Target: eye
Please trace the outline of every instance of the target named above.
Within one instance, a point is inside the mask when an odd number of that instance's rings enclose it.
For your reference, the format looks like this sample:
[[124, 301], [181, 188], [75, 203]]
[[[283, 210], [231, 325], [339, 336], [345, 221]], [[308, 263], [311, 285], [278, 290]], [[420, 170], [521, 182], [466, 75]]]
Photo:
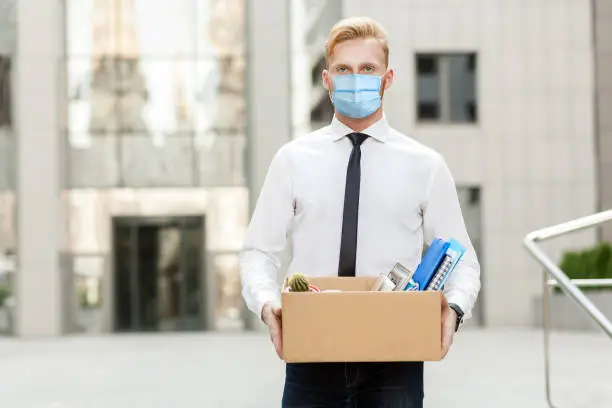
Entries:
[[347, 68], [345, 67], [338, 67], [337, 70], [339, 72], [344, 73], [342, 72], [347, 72]]
[[375, 67], [371, 65], [368, 65], [364, 67], [364, 71], [368, 73], [371, 73], [375, 71]]

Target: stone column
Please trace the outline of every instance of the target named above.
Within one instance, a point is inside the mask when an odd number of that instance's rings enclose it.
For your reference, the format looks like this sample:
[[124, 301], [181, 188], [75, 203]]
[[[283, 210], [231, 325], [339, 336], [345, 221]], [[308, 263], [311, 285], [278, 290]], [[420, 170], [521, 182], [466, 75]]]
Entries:
[[[248, 158], [247, 177], [250, 194], [250, 208], [252, 212], [271, 161], [278, 149], [285, 143], [291, 140], [292, 134], [290, 95], [290, 61], [289, 2], [272, 0], [247, 0], [247, 97], [247, 110]], [[246, 321], [248, 328], [262, 328], [257, 316], [249, 312]]]
[[18, 0], [17, 5], [17, 55], [15, 67], [15, 118], [17, 145], [17, 234], [18, 240], [16, 334], [21, 337], [45, 337], [61, 335], [65, 330], [64, 297], [66, 283], [62, 272], [60, 252], [65, 233], [62, 215], [60, 166], [62, 153], [62, 139], [60, 131], [64, 116], [62, 106], [65, 100], [63, 82], [65, 68], [62, 59], [64, 52], [63, 1]]

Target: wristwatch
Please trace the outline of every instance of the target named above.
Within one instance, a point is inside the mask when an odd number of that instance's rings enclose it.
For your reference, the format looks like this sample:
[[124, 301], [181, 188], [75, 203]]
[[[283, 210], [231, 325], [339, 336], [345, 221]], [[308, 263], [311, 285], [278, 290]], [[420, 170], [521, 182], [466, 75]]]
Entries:
[[457, 316], [455, 331], [456, 333], [463, 322], [463, 319], [464, 313], [458, 305], [450, 302], [449, 307], [452, 309], [456, 312]]

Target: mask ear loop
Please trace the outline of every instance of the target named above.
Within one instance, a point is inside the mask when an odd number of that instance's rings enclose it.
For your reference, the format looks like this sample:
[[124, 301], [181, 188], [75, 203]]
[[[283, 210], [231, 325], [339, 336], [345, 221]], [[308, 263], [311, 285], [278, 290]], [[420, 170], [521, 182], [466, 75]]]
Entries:
[[383, 76], [381, 83], [380, 91], [379, 91], [381, 99], [382, 100], [386, 89], [386, 85], [389, 71], [387, 70]]

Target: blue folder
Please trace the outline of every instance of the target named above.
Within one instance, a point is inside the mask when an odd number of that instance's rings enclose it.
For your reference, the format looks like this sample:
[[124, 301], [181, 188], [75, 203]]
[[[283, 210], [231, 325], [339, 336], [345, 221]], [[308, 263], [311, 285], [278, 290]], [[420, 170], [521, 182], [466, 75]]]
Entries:
[[414, 274], [413, 279], [418, 286], [419, 290], [425, 290], [441, 263], [446, 254], [449, 244], [450, 243], [436, 237], [432, 242], [422, 259]]
[[451, 274], [463, 256], [466, 251], [466, 248], [462, 246], [459, 242], [452, 238], [448, 243], [449, 244], [445, 254], [444, 259], [433, 277], [430, 281], [426, 290], [442, 290], [447, 279]]

